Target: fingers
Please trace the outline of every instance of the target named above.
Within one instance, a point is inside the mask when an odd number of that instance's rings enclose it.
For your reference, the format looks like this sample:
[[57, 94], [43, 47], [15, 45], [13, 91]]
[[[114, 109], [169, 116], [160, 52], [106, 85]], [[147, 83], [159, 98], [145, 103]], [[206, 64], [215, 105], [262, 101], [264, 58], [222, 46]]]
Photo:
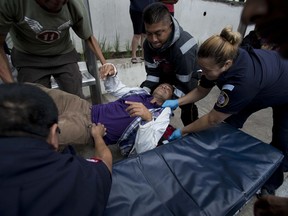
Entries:
[[105, 68], [101, 67], [99, 69], [99, 73], [100, 79], [105, 80], [108, 74], [107, 73], [104, 69]]
[[104, 80], [108, 77], [106, 76], [112, 76], [116, 75], [117, 71], [116, 67], [112, 64], [111, 63], [107, 63], [103, 65], [99, 68], [100, 74], [99, 72], [100, 78], [100, 79]]
[[140, 117], [144, 120], [147, 121], [151, 121], [152, 119], [152, 115], [151, 113], [142, 103], [138, 102], [125, 101], [125, 103], [129, 105], [126, 109], [126, 110], [130, 116], [131, 117]]
[[93, 136], [100, 136], [102, 137], [106, 135], [106, 128], [103, 124], [99, 123], [97, 123], [97, 126], [94, 122], [91, 127], [91, 132]]
[[125, 103], [129, 105], [126, 109], [126, 110], [129, 114], [131, 116], [136, 116], [138, 113], [138, 115], [141, 114], [141, 113], [146, 111], [148, 109], [141, 103], [137, 102], [125, 101]]
[[125, 101], [125, 104], [131, 105], [135, 105], [142, 104], [143, 106], [143, 104], [139, 102]]

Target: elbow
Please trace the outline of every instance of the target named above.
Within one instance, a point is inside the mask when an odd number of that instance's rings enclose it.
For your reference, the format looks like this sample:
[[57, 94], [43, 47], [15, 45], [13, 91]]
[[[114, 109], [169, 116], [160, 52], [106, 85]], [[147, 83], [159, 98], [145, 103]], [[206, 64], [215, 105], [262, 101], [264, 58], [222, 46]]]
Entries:
[[208, 123], [210, 127], [216, 126], [217, 125], [221, 123], [223, 121], [221, 120], [220, 120], [211, 115], [208, 114]]

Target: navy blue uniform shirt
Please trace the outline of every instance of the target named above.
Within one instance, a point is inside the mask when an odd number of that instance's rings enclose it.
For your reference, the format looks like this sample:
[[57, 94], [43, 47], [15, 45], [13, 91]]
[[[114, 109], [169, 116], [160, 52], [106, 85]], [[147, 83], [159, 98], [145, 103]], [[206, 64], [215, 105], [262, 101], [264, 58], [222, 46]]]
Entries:
[[215, 104], [214, 109], [223, 113], [236, 114], [243, 109], [248, 107], [252, 110], [259, 110], [267, 107], [271, 107], [288, 103], [288, 61], [281, 58], [277, 52], [268, 50], [257, 49], [253, 50], [252, 48], [245, 50], [240, 48], [239, 53], [233, 64], [229, 70], [220, 75], [220, 77], [214, 82], [207, 80], [204, 75], [201, 78], [200, 85], [205, 88], [211, 88], [216, 84], [221, 91], [216, 104]]
[[110, 173], [107, 167], [102, 161], [97, 163], [90, 162], [80, 157], [70, 154], [61, 154], [56, 152], [43, 140], [34, 138], [22, 137], [0, 137], [0, 215], [15, 216], [86, 216], [93, 216], [102, 215], [107, 203], [112, 181]]

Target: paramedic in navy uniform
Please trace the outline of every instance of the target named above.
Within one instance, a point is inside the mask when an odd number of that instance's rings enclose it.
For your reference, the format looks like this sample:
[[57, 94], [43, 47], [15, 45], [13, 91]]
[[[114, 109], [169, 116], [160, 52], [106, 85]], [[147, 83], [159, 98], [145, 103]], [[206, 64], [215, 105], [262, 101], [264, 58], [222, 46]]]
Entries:
[[179, 138], [187, 133], [199, 131], [206, 129], [224, 121], [240, 129], [248, 117], [253, 113], [257, 111], [268, 107], [272, 107], [273, 111], [272, 145], [284, 153], [284, 159], [282, 165], [265, 184], [263, 188], [271, 194], [283, 183], [283, 171], [287, 171], [288, 167], [287, 155], [288, 145], [288, 61], [283, 59], [276, 51], [248, 48], [245, 50], [238, 47], [241, 42], [241, 35], [237, 32], [232, 32], [231, 28], [227, 27], [222, 30], [221, 34], [212, 36], [205, 41], [200, 47], [198, 53], [198, 63], [202, 71], [202, 75], [199, 86], [183, 97], [176, 100], [169, 100], [163, 103], [164, 108], [168, 106], [175, 109], [177, 106], [189, 103], [193, 103], [205, 97], [216, 84], [221, 91], [216, 103], [211, 111], [192, 123], [184, 127], [173, 132], [169, 139], [171, 140]]
[[[158, 2], [151, 4], [145, 8], [143, 18], [146, 31], [146, 39], [143, 45], [144, 50], [145, 66], [146, 72], [147, 74], [146, 79], [140, 86], [149, 92], [153, 92], [161, 83], [168, 83], [174, 86], [173, 98], [178, 98], [183, 96], [192, 90], [197, 87], [198, 79], [197, 69], [199, 69], [196, 60], [198, 46], [195, 38], [185, 31], [182, 28], [163, 3]], [[181, 120], [185, 126], [198, 119], [198, 110], [196, 105], [192, 103], [181, 106]]]

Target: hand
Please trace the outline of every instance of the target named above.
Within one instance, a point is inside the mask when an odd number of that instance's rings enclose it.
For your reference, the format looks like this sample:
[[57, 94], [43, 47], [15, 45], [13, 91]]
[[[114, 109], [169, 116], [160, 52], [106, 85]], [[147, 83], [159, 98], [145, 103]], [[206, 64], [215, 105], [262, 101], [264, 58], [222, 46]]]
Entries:
[[104, 80], [109, 76], [115, 76], [117, 74], [117, 70], [115, 66], [111, 63], [105, 63], [107, 64], [103, 64], [99, 69], [100, 79]]
[[125, 101], [125, 103], [129, 105], [127, 109], [125, 110], [129, 113], [130, 117], [134, 117], [138, 116], [142, 118], [143, 120], [147, 121], [151, 121], [152, 119], [152, 115], [151, 113], [142, 103], [138, 102]]
[[106, 133], [106, 129], [104, 125], [100, 123], [97, 123], [97, 125], [94, 123], [93, 122], [91, 129], [91, 135], [92, 135], [94, 139], [98, 137], [101, 137], [102, 139], [103, 135], [104, 137]]
[[182, 134], [181, 129], [176, 129], [169, 138], [168, 140], [170, 141], [181, 138], [182, 136]]
[[100, 159], [105, 163], [111, 174], [112, 168], [112, 162], [113, 160], [112, 155], [110, 150], [105, 143], [103, 139], [103, 135], [104, 137], [106, 133], [106, 129], [103, 124], [99, 123], [97, 123], [97, 125], [93, 123], [92, 126], [91, 131], [92, 137], [93, 135], [95, 151], [94, 156], [95, 158]]
[[174, 100], [166, 100], [162, 105], [162, 107], [169, 107], [173, 110], [174, 110], [179, 106], [178, 99]]

